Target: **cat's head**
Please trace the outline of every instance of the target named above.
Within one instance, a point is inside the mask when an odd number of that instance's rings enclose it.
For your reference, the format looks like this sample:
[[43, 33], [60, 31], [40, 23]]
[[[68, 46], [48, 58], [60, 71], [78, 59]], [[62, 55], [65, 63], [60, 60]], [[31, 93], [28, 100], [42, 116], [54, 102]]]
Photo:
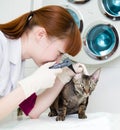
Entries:
[[101, 70], [101, 68], [98, 69], [90, 75], [86, 75], [83, 73], [76, 74], [73, 78], [73, 79], [75, 90], [77, 93], [78, 94], [83, 96], [87, 96], [86, 97], [90, 95], [95, 88], [99, 79], [100, 74]]

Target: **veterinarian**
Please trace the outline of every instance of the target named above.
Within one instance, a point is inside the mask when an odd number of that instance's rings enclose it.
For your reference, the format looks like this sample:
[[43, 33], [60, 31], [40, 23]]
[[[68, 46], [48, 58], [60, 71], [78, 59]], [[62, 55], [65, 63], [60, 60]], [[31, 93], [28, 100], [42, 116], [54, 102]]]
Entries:
[[[80, 33], [78, 28], [70, 14], [63, 8], [58, 6], [54, 6], [50, 5], [52, 6], [47, 6], [31, 12], [26, 13], [14, 20], [8, 23], [0, 24], [0, 98], [0, 119], [2, 119], [10, 113], [19, 106], [25, 114], [30, 116], [32, 118], [38, 118], [42, 112], [44, 112], [52, 103], [60, 92], [64, 85], [65, 84], [70, 81], [70, 79], [76, 74], [66, 66], [62, 69], [50, 69], [48, 68], [57, 62], [59, 62], [64, 53], [68, 53], [70, 55], [74, 56], [80, 51], [81, 47], [81, 42]], [[27, 59], [33, 59], [36, 64], [38, 65], [38, 69], [31, 75], [23, 79], [23, 75], [24, 61]], [[81, 63], [77, 63], [72, 66], [76, 73], [81, 72]], [[46, 90], [41, 94], [36, 96], [36, 92], [41, 88]]]

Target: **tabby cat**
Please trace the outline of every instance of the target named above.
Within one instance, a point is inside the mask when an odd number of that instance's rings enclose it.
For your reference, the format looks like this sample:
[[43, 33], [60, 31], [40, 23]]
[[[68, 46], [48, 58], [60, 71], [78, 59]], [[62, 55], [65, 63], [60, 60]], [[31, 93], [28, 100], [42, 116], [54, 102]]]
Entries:
[[50, 107], [50, 111], [48, 115], [48, 116], [52, 117], [53, 116], [57, 116], [56, 119], [56, 121], [65, 120], [66, 115], [73, 114], [78, 114], [78, 118], [82, 119], [87, 118], [86, 114], [85, 113], [88, 103], [88, 101], [89, 97], [94, 90], [97, 84], [101, 70], [100, 68], [95, 71], [95, 72], [90, 75], [85, 75], [84, 73], [76, 74], [70, 82], [65, 85], [61, 92], [53, 103]]

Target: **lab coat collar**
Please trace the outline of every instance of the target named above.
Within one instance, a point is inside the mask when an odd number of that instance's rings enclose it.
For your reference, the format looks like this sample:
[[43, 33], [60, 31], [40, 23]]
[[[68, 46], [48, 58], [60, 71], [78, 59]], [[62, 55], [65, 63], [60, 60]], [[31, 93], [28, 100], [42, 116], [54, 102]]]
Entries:
[[14, 39], [16, 40], [11, 39], [13, 40], [9, 39], [10, 48], [9, 55], [10, 56], [9, 59], [11, 63], [16, 64], [21, 61], [21, 42], [20, 38], [18, 39]]

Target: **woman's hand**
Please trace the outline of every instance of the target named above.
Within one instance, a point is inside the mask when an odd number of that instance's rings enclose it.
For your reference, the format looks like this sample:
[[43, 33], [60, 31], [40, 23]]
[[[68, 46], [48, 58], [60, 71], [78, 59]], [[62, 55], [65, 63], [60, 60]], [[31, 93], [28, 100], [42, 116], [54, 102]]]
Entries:
[[62, 73], [58, 74], [57, 78], [58, 76], [58, 78], [64, 85], [69, 82], [76, 73], [86, 72], [84, 73], [87, 74], [88, 74], [87, 70], [84, 64], [79, 63], [75, 63], [74, 65], [73, 63], [73, 68], [75, 72], [75, 74], [70, 68], [66, 67], [65, 67], [61, 70], [63, 70]]
[[49, 62], [51, 63], [47, 63], [38, 68], [33, 74], [26, 78], [18, 82], [19, 84], [23, 89], [26, 96], [27, 97], [29, 97], [32, 93], [36, 92], [40, 89], [44, 89], [47, 88], [52, 87], [55, 81], [57, 74], [62, 72], [62, 71], [61, 67], [60, 69], [49, 69], [49, 67], [53, 65], [56, 62]]

